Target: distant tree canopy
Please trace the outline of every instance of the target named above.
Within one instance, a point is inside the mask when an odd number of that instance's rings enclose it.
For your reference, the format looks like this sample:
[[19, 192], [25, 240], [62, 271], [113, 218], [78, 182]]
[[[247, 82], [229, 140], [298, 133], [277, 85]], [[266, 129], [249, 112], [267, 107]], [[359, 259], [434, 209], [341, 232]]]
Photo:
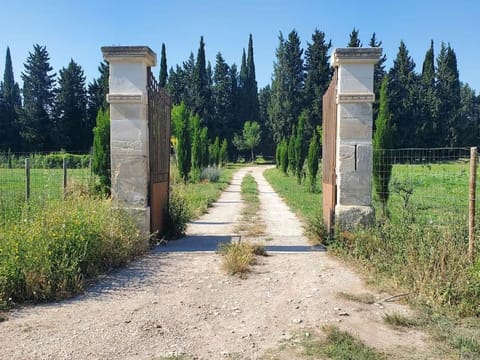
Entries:
[[[167, 69], [167, 53], [165, 43], [160, 50], [159, 85], [165, 87], [177, 105], [183, 102], [188, 111], [199, 117], [205, 143], [213, 143], [216, 138], [227, 140], [229, 158], [234, 160], [238, 153], [232, 142], [234, 134], [242, 131], [246, 121], [258, 123], [262, 135], [257, 151], [272, 156], [284, 138], [288, 142], [301, 113], [303, 117], [304, 144], [309, 144], [316, 128], [322, 124], [322, 97], [331, 79], [330, 54], [332, 43], [324, 32], [316, 29], [304, 48], [297, 32], [293, 30], [286, 36], [279, 34], [271, 82], [259, 90], [256, 78], [253, 35], [249, 35], [246, 47], [239, 49], [240, 66], [227, 63], [221, 52], [217, 52], [214, 63], [208, 62], [206, 42], [202, 36], [195, 57], [194, 52], [181, 64], [176, 64]], [[108, 91], [109, 66], [105, 61], [99, 64], [99, 76], [87, 84], [82, 67], [73, 59], [56, 74], [50, 64], [50, 56], [45, 46], [35, 44], [24, 63], [21, 88], [14, 78], [10, 48], [6, 49], [5, 68], [0, 88], [0, 151], [50, 151], [64, 149], [71, 151], [88, 151], [93, 145], [93, 130], [99, 110], [107, 111], [106, 95]], [[388, 74], [387, 100], [390, 111], [394, 148], [468, 146], [478, 144], [480, 137], [480, 96], [467, 84], [460, 81], [455, 51], [450, 44], [442, 43], [436, 56], [433, 40], [426, 53], [419, 73], [405, 43], [401, 41], [391, 69], [386, 69], [385, 53], [374, 67], [374, 89], [377, 101], [373, 104], [374, 119], [378, 116], [381, 80]], [[352, 47], [363, 47], [358, 28], [353, 28], [345, 45]], [[374, 32], [367, 45], [380, 48], [382, 43]]]

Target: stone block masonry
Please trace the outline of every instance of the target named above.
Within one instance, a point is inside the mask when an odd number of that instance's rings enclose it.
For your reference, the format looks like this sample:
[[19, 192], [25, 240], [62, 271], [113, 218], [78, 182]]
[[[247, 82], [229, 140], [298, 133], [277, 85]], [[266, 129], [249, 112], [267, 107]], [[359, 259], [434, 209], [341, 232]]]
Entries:
[[352, 230], [359, 226], [367, 226], [374, 222], [374, 210], [372, 204], [372, 125], [372, 104], [374, 100], [373, 77], [374, 65], [380, 57], [382, 52], [381, 48], [344, 48], [335, 50], [332, 57], [333, 66], [337, 67], [338, 76], [336, 100], [337, 104], [336, 171], [337, 199], [335, 209], [335, 222], [341, 230]]

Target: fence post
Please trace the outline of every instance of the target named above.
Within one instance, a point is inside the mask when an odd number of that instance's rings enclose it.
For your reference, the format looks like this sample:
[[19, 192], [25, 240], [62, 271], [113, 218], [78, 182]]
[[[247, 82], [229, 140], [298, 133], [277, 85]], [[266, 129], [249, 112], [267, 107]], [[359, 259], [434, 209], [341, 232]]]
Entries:
[[473, 262], [475, 254], [474, 255], [475, 226], [475, 212], [476, 190], [476, 183], [477, 161], [477, 147], [472, 147], [470, 154], [470, 180], [469, 203], [469, 244], [468, 251], [469, 261]]
[[29, 158], [26, 158], [25, 161], [25, 201], [28, 201], [30, 197], [30, 162]]
[[66, 197], [67, 185], [67, 162], [65, 156], [63, 159], [63, 165], [62, 163], [63, 169], [63, 195], [64, 199]]

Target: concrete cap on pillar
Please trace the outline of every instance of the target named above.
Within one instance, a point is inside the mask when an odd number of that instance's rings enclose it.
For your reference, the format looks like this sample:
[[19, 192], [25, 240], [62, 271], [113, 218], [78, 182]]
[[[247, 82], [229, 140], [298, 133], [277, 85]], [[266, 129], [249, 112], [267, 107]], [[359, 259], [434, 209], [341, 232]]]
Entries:
[[382, 54], [382, 48], [370, 48], [350, 47], [348, 48], [338, 48], [334, 49], [332, 56], [332, 66], [337, 67], [341, 64], [373, 64], [377, 63], [380, 58]]
[[157, 60], [157, 55], [150, 47], [146, 46], [105, 46], [101, 48], [104, 59], [109, 62], [116, 61], [139, 62], [145, 62], [147, 66], [153, 67], [156, 66]]

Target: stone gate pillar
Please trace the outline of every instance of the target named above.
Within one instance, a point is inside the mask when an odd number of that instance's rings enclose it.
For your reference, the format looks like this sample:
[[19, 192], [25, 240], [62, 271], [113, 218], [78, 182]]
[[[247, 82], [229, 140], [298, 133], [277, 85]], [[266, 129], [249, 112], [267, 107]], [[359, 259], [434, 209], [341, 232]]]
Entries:
[[332, 57], [333, 65], [338, 68], [337, 97], [337, 128], [336, 151], [336, 169], [337, 199], [335, 209], [335, 221], [340, 229], [353, 229], [359, 225], [364, 226], [374, 222], [374, 209], [372, 205], [372, 176], [373, 166], [372, 143], [372, 104], [375, 98], [373, 84], [374, 64], [380, 59], [382, 48], [341, 48], [335, 50]]
[[115, 46], [115, 47], [101, 47], [104, 59], [109, 63], [110, 68], [108, 101], [110, 105], [110, 134], [112, 199], [115, 204], [124, 208], [135, 218], [140, 230], [150, 233], [150, 209], [148, 205], [149, 167], [149, 143], [147, 109], [148, 104], [147, 87], [147, 67], [156, 66], [156, 55], [148, 46]]

